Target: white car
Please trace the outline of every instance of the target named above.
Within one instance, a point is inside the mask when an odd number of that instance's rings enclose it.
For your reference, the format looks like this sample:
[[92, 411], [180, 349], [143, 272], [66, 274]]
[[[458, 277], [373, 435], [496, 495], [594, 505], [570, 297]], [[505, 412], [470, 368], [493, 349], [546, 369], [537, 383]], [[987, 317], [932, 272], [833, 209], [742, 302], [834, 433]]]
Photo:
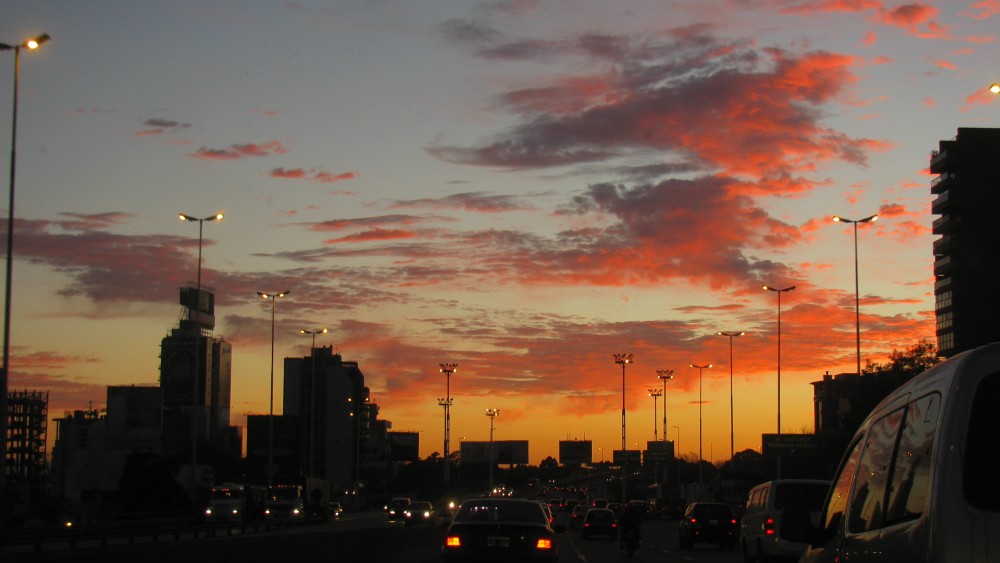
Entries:
[[793, 504], [807, 506], [815, 523], [830, 486], [830, 480], [784, 479], [770, 481], [753, 487], [749, 492], [740, 527], [740, 544], [745, 562], [768, 561], [778, 558], [798, 558], [807, 547], [804, 543], [787, 541], [780, 538], [781, 513], [785, 506]]

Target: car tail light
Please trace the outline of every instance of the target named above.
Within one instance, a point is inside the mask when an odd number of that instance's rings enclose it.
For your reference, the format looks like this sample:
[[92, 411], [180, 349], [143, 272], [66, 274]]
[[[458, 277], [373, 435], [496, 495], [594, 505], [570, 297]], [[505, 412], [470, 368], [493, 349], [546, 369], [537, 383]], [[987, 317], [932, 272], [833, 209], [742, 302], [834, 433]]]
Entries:
[[456, 548], [461, 547], [461, 539], [457, 536], [447, 536], [445, 543], [446, 547]]
[[775, 535], [776, 531], [775, 530], [775, 521], [772, 517], [768, 517], [764, 524], [764, 529], [765, 535], [772, 536], [770, 535]]
[[586, 527], [590, 527], [592, 525], [588, 522], [584, 522], [583, 526], [586, 528]]
[[695, 517], [691, 517], [689, 521], [690, 521], [691, 524], [693, 524], [697, 523], [697, 519]]
[[536, 549], [544, 550], [548, 550], [552, 548], [552, 540], [548, 538], [538, 538], [536, 545]]

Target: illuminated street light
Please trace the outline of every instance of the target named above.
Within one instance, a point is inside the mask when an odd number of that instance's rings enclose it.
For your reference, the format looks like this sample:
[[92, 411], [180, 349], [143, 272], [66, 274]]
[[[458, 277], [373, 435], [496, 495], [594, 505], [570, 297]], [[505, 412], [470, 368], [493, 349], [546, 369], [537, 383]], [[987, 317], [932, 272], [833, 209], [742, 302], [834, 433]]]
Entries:
[[14, 50], [14, 64], [11, 133], [11, 147], [9, 173], [9, 194], [7, 228], [4, 322], [3, 359], [0, 389], [0, 490], [5, 490], [7, 469], [8, 401], [11, 316], [13, 249], [14, 229], [16, 145], [18, 105], [19, 63], [20, 51], [22, 47], [33, 50], [51, 38], [45, 33], [17, 45], [0, 43], [0, 51]]
[[195, 302], [194, 351], [194, 375], [192, 381], [191, 462], [191, 477], [192, 495], [196, 495], [197, 443], [199, 422], [198, 418], [199, 402], [198, 394], [199, 378], [202, 369], [201, 362], [201, 281], [203, 234], [203, 225], [205, 221], [220, 221], [224, 218], [221, 211], [209, 217], [197, 218], [181, 213], [177, 217], [182, 221], [197, 222], [199, 227], [198, 236], [197, 290]]
[[654, 401], [654, 442], [658, 441], [657, 434], [657, 399], [663, 395], [663, 390], [659, 389], [650, 388], [648, 391], [649, 396], [653, 397]]
[[674, 370], [657, 370], [657, 377], [662, 381], [663, 389], [663, 403], [664, 403], [662, 424], [663, 430], [663, 440], [667, 441], [667, 416], [666, 393], [666, 385], [668, 381], [673, 379]]
[[444, 481], [446, 485], [450, 482], [449, 460], [450, 436], [450, 408], [452, 404], [452, 400], [450, 396], [450, 377], [453, 372], [457, 371], [458, 363], [441, 363], [439, 366], [441, 372], [446, 374], [446, 398], [438, 400], [438, 404], [444, 408], [445, 415], [444, 438]]
[[712, 368], [712, 364], [699, 365], [693, 364], [688, 364], [693, 368], [697, 368], [699, 371], [699, 449], [699, 485], [702, 481], [702, 469], [701, 465], [703, 460], [702, 439], [702, 408], [703, 404], [702, 393], [702, 374], [704, 369]]
[[276, 301], [290, 293], [290, 289], [279, 293], [264, 292], [258, 291], [257, 293], [262, 299], [271, 301], [271, 350], [270, 373], [269, 417], [268, 462], [267, 470], [268, 486], [272, 486], [274, 470], [273, 463], [274, 437], [274, 421], [273, 406], [274, 384], [274, 353], [275, 331], [275, 315]]
[[841, 222], [853, 224], [854, 238], [854, 254], [856, 301], [856, 340], [857, 362], [857, 375], [861, 375], [860, 329], [859, 294], [858, 257], [858, 243], [857, 228], [859, 223], [875, 222], [879, 215], [875, 214], [858, 220], [847, 219], [839, 216], [832, 217], [835, 222]]
[[[626, 444], [626, 415], [625, 392], [625, 371], [626, 365], [634, 361], [633, 353], [613, 354], [614, 362], [622, 366], [622, 399], [621, 422], [621, 443], [622, 457], [626, 456], [627, 447]], [[627, 502], [627, 462], [623, 460], [622, 467], [622, 494], [621, 503]]]
[[494, 469], [493, 467], [496, 461], [496, 456], [495, 447], [493, 439], [494, 435], [494, 420], [500, 413], [499, 409], [491, 408], [485, 410], [485, 415], [490, 418], [490, 461], [489, 484], [491, 495], [494, 487]]
[[1000, 94], [1000, 84], [996, 83], [992, 83], [989, 88], [989, 91], [994, 94]]
[[309, 476], [315, 476], [315, 439], [316, 399], [316, 377], [317, 379], [315, 344], [316, 336], [320, 334], [326, 334], [330, 331], [326, 327], [314, 330], [300, 329], [300, 334], [311, 336], [312, 342], [310, 351], [311, 355], [310, 399], [309, 418], [309, 459], [308, 464]]
[[781, 340], [781, 294], [797, 289], [795, 285], [780, 289], [765, 285], [764, 284], [763, 289], [769, 291], [776, 292], [778, 297], [777, 304], [777, 433], [781, 435]]

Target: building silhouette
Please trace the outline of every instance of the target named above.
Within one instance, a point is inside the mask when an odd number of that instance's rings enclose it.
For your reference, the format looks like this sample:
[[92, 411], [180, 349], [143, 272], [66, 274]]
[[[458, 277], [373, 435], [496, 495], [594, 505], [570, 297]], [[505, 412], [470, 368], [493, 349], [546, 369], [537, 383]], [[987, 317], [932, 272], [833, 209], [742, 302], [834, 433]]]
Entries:
[[230, 406], [232, 367], [232, 345], [212, 333], [215, 323], [213, 292], [204, 288], [185, 287], [180, 289], [181, 317], [178, 324], [161, 342], [160, 368], [160, 387], [162, 391], [163, 421], [162, 441], [164, 456], [190, 465], [192, 451], [191, 442], [193, 434], [197, 442], [197, 461], [199, 465], [231, 464], [233, 459], [239, 460], [242, 446], [240, 433], [230, 427]]
[[1000, 203], [1000, 128], [959, 128], [955, 139], [939, 141], [939, 149], [931, 153], [930, 171], [938, 176], [931, 182], [931, 191], [936, 197], [932, 203], [932, 213], [941, 216], [933, 221], [933, 233], [941, 236], [933, 242], [934, 261], [936, 330], [939, 355], [946, 357], [992, 342], [1000, 341], [1000, 292], [996, 291], [1000, 277], [1000, 230], [996, 226]]

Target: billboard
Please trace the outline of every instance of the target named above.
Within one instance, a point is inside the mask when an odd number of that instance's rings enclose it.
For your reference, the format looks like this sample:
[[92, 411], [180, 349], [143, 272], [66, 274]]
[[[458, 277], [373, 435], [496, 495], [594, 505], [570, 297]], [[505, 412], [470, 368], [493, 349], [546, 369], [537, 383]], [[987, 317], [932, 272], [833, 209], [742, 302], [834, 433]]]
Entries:
[[391, 450], [392, 461], [418, 461], [419, 457], [419, 432], [409, 432], [389, 431], [387, 435]]
[[592, 441], [588, 440], [575, 440], [571, 441], [559, 441], [559, 464], [566, 466], [571, 466], [588, 465], [592, 464]]
[[671, 461], [674, 457], [674, 442], [663, 440], [665, 441], [648, 441], [644, 459], [648, 463], [663, 463]]
[[495, 441], [491, 444], [495, 447], [495, 457], [489, 454], [491, 443], [487, 441], [461, 441], [461, 457], [463, 463], [489, 463], [490, 459], [494, 457], [496, 464], [528, 464], [528, 440], [510, 440], [508, 441]]
[[821, 455], [822, 451], [822, 444], [819, 436], [815, 434], [762, 434], [762, 454], [767, 455]]

